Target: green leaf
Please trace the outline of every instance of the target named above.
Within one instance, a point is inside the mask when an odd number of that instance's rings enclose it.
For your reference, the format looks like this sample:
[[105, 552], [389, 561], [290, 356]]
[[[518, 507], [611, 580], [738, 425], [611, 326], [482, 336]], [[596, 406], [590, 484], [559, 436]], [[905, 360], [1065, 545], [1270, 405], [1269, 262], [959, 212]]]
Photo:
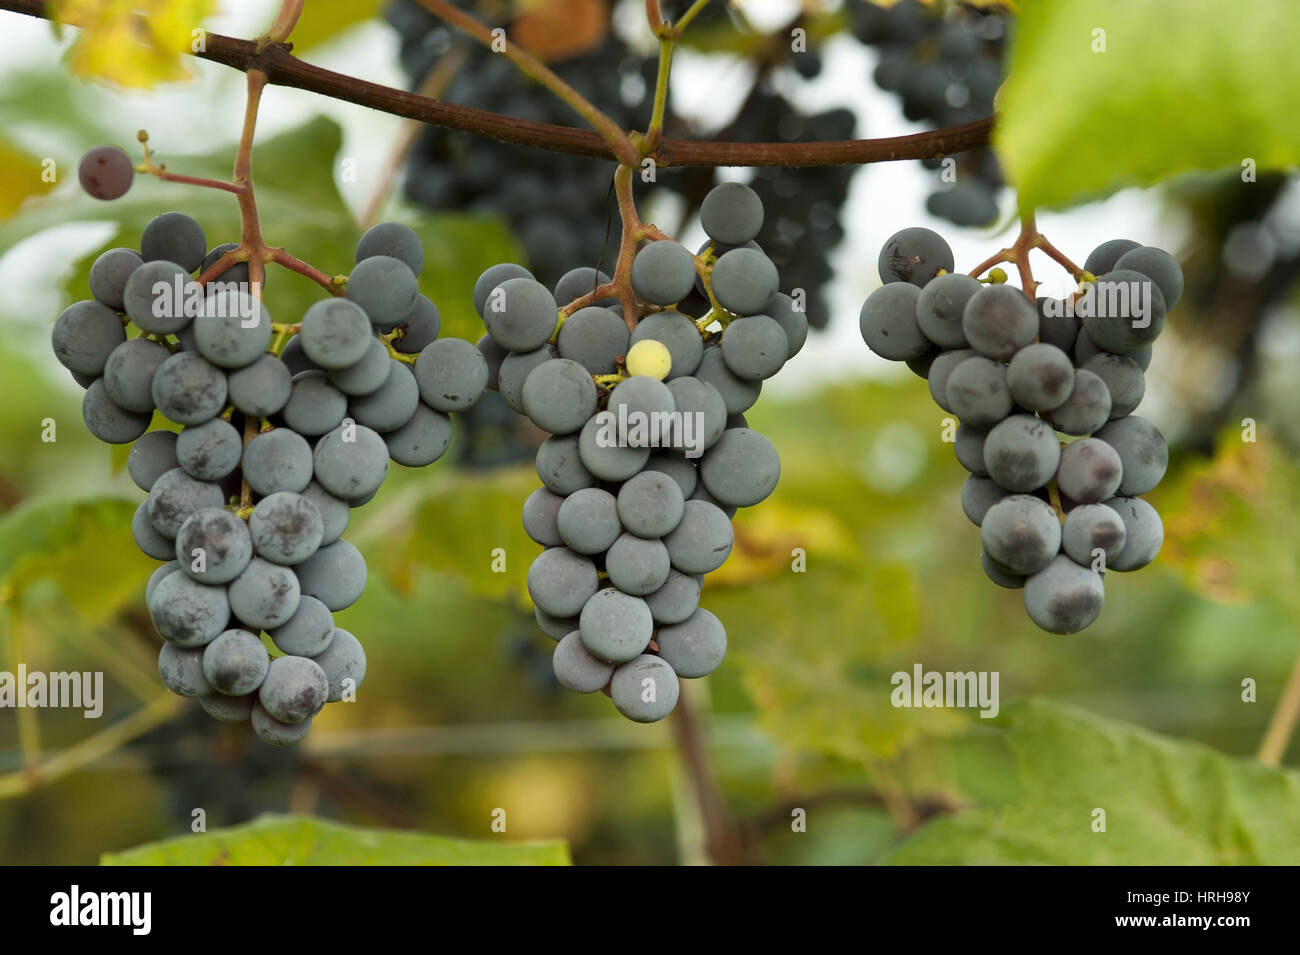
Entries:
[[567, 846], [563, 841], [523, 842], [462, 840], [416, 833], [352, 827], [311, 817], [267, 814], [247, 824], [144, 845], [124, 852], [103, 854], [100, 865], [197, 866], [230, 865], [495, 865], [561, 866], [570, 864]]
[[132, 541], [130, 525], [137, 504], [117, 498], [102, 497], [86, 499], [46, 498], [29, 501], [0, 519], [0, 602], [20, 597], [27, 586], [35, 581], [49, 579], [57, 582], [68, 601], [90, 620], [105, 620], [137, 597], [157, 563], [140, 554]]
[[[1300, 774], [1229, 757], [1200, 744], [1170, 739], [1136, 727], [1042, 700], [1006, 705], [993, 730], [984, 729], [952, 743], [958, 762], [988, 790], [989, 760], [962, 760], [963, 749], [988, 750], [991, 732], [1006, 759], [1000, 778], [1005, 793], [986, 792], [975, 808], [932, 821], [882, 861], [892, 864], [1220, 865], [1294, 865], [1300, 846]], [[1105, 810], [1105, 832], [1093, 832], [1097, 809]]]
[[[1300, 161], [1300, 125], [1294, 121], [1294, 105], [1300, 96], [1300, 73], [1294, 69], [1295, 39], [1300, 33], [1300, 7], [1289, 0], [1261, 0], [1239, 9], [1214, 0], [1026, 0], [1016, 25], [1009, 76], [999, 96], [998, 153], [1024, 208], [1063, 206], [1132, 186], [1147, 186], [1192, 170], [1239, 169], [1248, 157], [1262, 169], [1281, 169]], [[1105, 52], [1093, 51], [1104, 37]]]
[[383, 4], [380, 0], [313, 0], [305, 9], [290, 38], [296, 52], [310, 48], [335, 38], [358, 23], [378, 16]]

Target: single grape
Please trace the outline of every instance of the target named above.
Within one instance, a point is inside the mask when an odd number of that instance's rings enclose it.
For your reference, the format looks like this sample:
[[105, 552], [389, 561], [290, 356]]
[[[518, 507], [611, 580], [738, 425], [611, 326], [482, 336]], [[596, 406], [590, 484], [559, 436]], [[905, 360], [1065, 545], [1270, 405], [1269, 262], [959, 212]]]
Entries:
[[226, 375], [196, 352], [182, 351], [168, 357], [157, 369], [151, 383], [152, 400], [159, 411], [170, 420], [183, 425], [198, 425], [217, 417], [225, 406], [228, 394]]
[[147, 607], [154, 625], [163, 637], [185, 648], [205, 646], [224, 630], [231, 616], [226, 587], [204, 585], [193, 580], [181, 570], [175, 570], [156, 584], [147, 602]]
[[388, 449], [380, 435], [364, 425], [351, 425], [346, 424], [328, 433], [318, 441], [313, 455], [315, 479], [328, 492], [344, 500], [353, 501], [374, 493], [382, 484], [389, 467]]
[[[704, 350], [700, 331], [689, 317], [677, 311], [666, 310], [645, 316], [638, 322], [629, 339], [629, 347], [645, 340], [657, 341], [668, 349], [671, 361], [671, 367], [665, 380], [669, 381], [693, 374], [700, 365]], [[563, 328], [560, 335], [563, 344]]]
[[315, 597], [305, 595], [300, 597], [299, 604], [292, 617], [285, 623], [267, 632], [277, 647], [285, 653], [303, 657], [315, 657], [325, 651], [331, 643], [334, 631], [333, 617], [328, 608]]
[[642, 449], [603, 448], [595, 444], [594, 430], [590, 456], [586, 450], [588, 422], [582, 433], [584, 451], [580, 454], [580, 444], [578, 435], [549, 436], [539, 447], [536, 456], [536, 471], [543, 484], [556, 494], [566, 495], [582, 488], [593, 486], [597, 481], [586, 465], [592, 460], [614, 457], [608, 452], [634, 452], [648, 457], [648, 452]]
[[945, 240], [931, 229], [912, 227], [901, 230], [889, 238], [881, 249], [878, 260], [878, 271], [883, 284], [906, 282], [922, 288], [941, 271], [952, 272], [954, 267], [953, 253]]
[[802, 348], [806, 341], [809, 325], [806, 311], [801, 307], [797, 307], [791, 296], [777, 291], [767, 306], [767, 314], [781, 326], [787, 337], [788, 347], [786, 356], [787, 360], [794, 357]]
[[539, 348], [550, 338], [558, 322], [558, 309], [552, 293], [542, 284], [530, 278], [519, 277], [505, 280], [488, 294], [483, 314], [486, 330], [499, 345], [515, 352], [528, 352]]
[[[530, 521], [529, 505], [525, 504], [525, 527], [531, 537], [543, 546], [555, 546], [562, 543], [578, 554], [591, 555], [602, 553], [609, 549], [622, 532], [619, 518], [617, 500], [610, 492], [596, 488], [583, 488], [564, 498], [540, 488], [529, 499], [530, 503], [543, 494], [548, 495], [534, 503], [531, 523], [534, 529], [529, 531]], [[553, 525], [555, 541], [551, 540]]]
[[139, 505], [133, 515], [131, 528], [134, 541], [144, 554], [156, 560], [169, 560], [175, 555], [175, 544], [173, 540], [160, 534], [148, 520], [148, 500]]
[[1184, 286], [1184, 277], [1181, 267], [1175, 259], [1166, 252], [1158, 248], [1145, 246], [1128, 250], [1118, 258], [1108, 272], [1116, 270], [1131, 270], [1149, 277], [1159, 289], [1167, 309], [1174, 308], [1181, 298]]
[[981, 563], [987, 577], [997, 585], [1007, 589], [1019, 589], [1023, 587], [1026, 579], [1023, 575], [1013, 573], [1000, 565], [989, 557], [985, 552], [981, 551]]
[[780, 472], [779, 456], [769, 440], [759, 432], [744, 428], [728, 429], [700, 461], [700, 477], [710, 494], [721, 502], [739, 507], [751, 506], [764, 500], [776, 486]]
[[1099, 276], [1114, 269], [1119, 258], [1130, 250], [1139, 248], [1140, 244], [1132, 240], [1124, 239], [1112, 239], [1104, 242], [1093, 250], [1088, 256], [1084, 264], [1084, 270], [1095, 276]]
[[316, 597], [331, 611], [340, 611], [352, 605], [363, 593], [367, 577], [365, 560], [357, 549], [348, 542], [340, 539], [320, 547], [313, 556], [294, 568], [303, 595]]
[[145, 593], [147, 605], [153, 591], [161, 580], [167, 576], [172, 572], [180, 569], [179, 564], [176, 560], [170, 560], [157, 567], [151, 575], [146, 585]]
[[407, 467], [422, 467], [433, 463], [441, 457], [450, 445], [452, 434], [451, 420], [448, 416], [421, 403], [409, 422], [402, 427], [382, 435], [392, 461]]
[[346, 529], [350, 519], [350, 509], [347, 503], [330, 494], [318, 482], [312, 481], [305, 490], [299, 493], [315, 506], [322, 519], [323, 527], [321, 546], [330, 544], [338, 540]]
[[175, 538], [181, 527], [190, 516], [206, 508], [220, 508], [224, 502], [222, 491], [217, 484], [199, 481], [191, 477], [180, 467], [160, 475], [151, 487], [148, 501], [150, 521], [159, 532], [168, 538]]
[[260, 557], [277, 564], [294, 565], [307, 560], [319, 548], [324, 528], [322, 519], [314, 504], [303, 495], [290, 492], [278, 492], [262, 498], [249, 516], [247, 528], [252, 544]]
[[1110, 410], [1110, 394], [1104, 381], [1092, 372], [1081, 368], [1076, 370], [1074, 385], [1069, 398], [1061, 405], [1044, 414], [1044, 418], [1057, 430], [1070, 435], [1084, 435], [1094, 433], [1108, 421]]
[[747, 185], [736, 182], [725, 182], [716, 186], [706, 194], [700, 208], [700, 224], [710, 239], [720, 244], [738, 246], [756, 238], [764, 222], [764, 210], [762, 201], [756, 192]]
[[554, 345], [545, 344], [532, 351], [511, 353], [503, 362], [498, 374], [498, 389], [503, 399], [512, 409], [521, 414], [525, 413], [522, 400], [523, 385], [531, 372], [541, 365], [558, 357], [558, 350]]
[[84, 154], [78, 166], [78, 175], [81, 186], [91, 197], [102, 200], [115, 200], [124, 195], [133, 183], [135, 171], [129, 156], [118, 147], [105, 145], [93, 149]]
[[712, 291], [719, 304], [728, 311], [738, 315], [752, 315], [762, 312], [778, 289], [779, 279], [777, 268], [765, 254], [755, 249], [739, 248], [724, 253], [713, 266], [711, 274]]
[[241, 574], [229, 585], [228, 590], [232, 614], [249, 627], [268, 630], [282, 625], [292, 618], [301, 596], [299, 580], [292, 569], [274, 564], [261, 558], [253, 558]]
[[418, 354], [429, 344], [436, 340], [441, 330], [441, 315], [435, 303], [423, 294], [417, 296], [415, 304], [410, 313], [401, 321], [392, 325], [379, 325], [379, 331], [385, 335], [400, 327], [403, 333], [392, 342], [395, 350], [404, 354]]
[[199, 352], [213, 364], [223, 368], [236, 369], [252, 364], [265, 353], [272, 337], [271, 316], [263, 304], [243, 291], [230, 290], [204, 296], [203, 309], [194, 322], [195, 341]]
[[694, 491], [698, 482], [698, 470], [693, 462], [670, 451], [662, 451], [651, 455], [647, 462], [645, 471], [657, 471], [669, 476], [680, 489], [684, 499], [689, 497]]
[[681, 301], [693, 288], [696, 277], [695, 259], [688, 249], [678, 243], [670, 241], [653, 241], [642, 247], [637, 253], [633, 261], [631, 280], [634, 290], [643, 301], [658, 305], [668, 305]]
[[700, 678], [708, 675], [718, 668], [725, 656], [727, 644], [725, 629], [720, 620], [708, 610], [699, 607], [688, 619], [678, 624], [661, 627], [656, 635], [660, 657], [671, 666], [676, 675], [683, 678]]
[[659, 589], [666, 581], [671, 568], [670, 558], [663, 542], [657, 539], [645, 539], [632, 534], [622, 534], [610, 547], [605, 556], [605, 569], [611, 583], [624, 593], [636, 596], [645, 596]]
[[663, 382], [647, 376], [634, 376], [625, 379], [617, 384], [608, 398], [607, 409], [615, 417], [619, 442], [627, 446], [644, 448], [662, 446], [656, 439], [664, 431], [676, 409], [672, 393]]
[[414, 308], [419, 291], [416, 275], [404, 261], [387, 255], [373, 255], [359, 261], [349, 276], [347, 287], [347, 298], [364, 312], [370, 322], [376, 325], [394, 324], [403, 320]]
[[203, 262], [208, 248], [207, 240], [200, 225], [190, 216], [177, 212], [168, 212], [155, 217], [146, 226], [141, 235], [141, 256], [147, 262], [163, 260], [178, 263], [187, 274], [195, 272]]
[[573, 631], [559, 640], [553, 653], [552, 666], [556, 678], [561, 685], [575, 692], [590, 693], [600, 690], [608, 684], [615, 669], [614, 665], [597, 659], [586, 648], [578, 631]]
[[672, 566], [685, 574], [706, 574], [718, 569], [726, 560], [731, 551], [734, 539], [733, 531], [727, 515], [715, 505], [704, 500], [692, 499], [685, 502], [682, 517], [676, 527], [663, 538]]
[[1138, 407], [1145, 393], [1145, 382], [1143, 370], [1132, 357], [1115, 355], [1103, 352], [1088, 359], [1081, 367], [1099, 376], [1106, 385], [1111, 399], [1110, 421], [1129, 415]]
[[215, 418], [203, 424], [184, 428], [175, 441], [174, 452], [179, 465], [192, 477], [199, 481], [215, 482], [227, 477], [238, 467], [243, 450], [242, 438], [238, 430], [222, 418]]
[[990, 478], [1004, 489], [1014, 492], [1029, 492], [1045, 485], [1057, 471], [1062, 455], [1059, 441], [1050, 425], [1035, 416], [1018, 414], [1008, 417], [991, 428], [984, 442], [984, 464]]
[[127, 340], [121, 318], [113, 310], [96, 301], [88, 300], [73, 304], [61, 314], [55, 324], [51, 336], [55, 358], [65, 367], [77, 374], [95, 376], [103, 375], [109, 356]]
[[1093, 435], [1115, 449], [1122, 464], [1123, 475], [1118, 487], [1118, 496], [1134, 497], [1152, 490], [1162, 480], [1168, 465], [1168, 447], [1162, 434], [1151, 422], [1139, 416], [1131, 415], [1108, 422]]
[[94, 299], [116, 312], [124, 311], [125, 307], [123, 298], [126, 284], [131, 274], [144, 263], [141, 257], [133, 249], [115, 248], [106, 251], [99, 256], [92, 265], [88, 277], [89, 288]]
[[1123, 521], [1117, 511], [1103, 504], [1082, 504], [1068, 511], [1062, 527], [1062, 546], [1065, 553], [1080, 566], [1091, 568], [1095, 559], [1095, 551], [1101, 550], [1105, 560], [1100, 569], [1104, 570], [1123, 550], [1126, 540], [1126, 529]]
[[380, 433], [387, 433], [398, 429], [410, 421], [420, 402], [420, 392], [412, 369], [407, 363], [391, 358], [389, 375], [382, 387], [367, 395], [353, 398], [349, 405], [349, 415], [359, 424]]
[[617, 514], [624, 528], [641, 538], [659, 538], [671, 532], [682, 519], [684, 508], [684, 497], [678, 483], [662, 472], [644, 471], [624, 482], [617, 495]]
[[102, 377], [91, 384], [83, 397], [82, 408], [83, 420], [88, 430], [98, 439], [108, 444], [124, 444], [133, 442], [146, 432], [152, 420], [151, 414], [131, 412], [117, 405], [109, 395]]
[[253, 545], [247, 525], [232, 512], [220, 507], [211, 507], [197, 511], [182, 524], [173, 543], [171, 554], [187, 574], [198, 582], [210, 585], [224, 584], [234, 580], [246, 569], [252, 558]]
[[236, 408], [247, 415], [257, 418], [266, 418], [281, 411], [288, 402], [292, 392], [292, 375], [288, 366], [274, 355], [265, 354], [247, 366], [231, 372], [227, 377], [228, 399]]
[[343, 394], [351, 396], [361, 396], [370, 394], [378, 390], [388, 379], [391, 369], [391, 360], [387, 350], [378, 338], [373, 338], [362, 358], [349, 366], [328, 372], [330, 383]]
[[955, 435], [954, 452], [960, 464], [975, 476], [988, 477], [988, 472], [984, 462], [984, 445], [990, 429], [959, 424]]
[[255, 700], [255, 694], [250, 694], [238, 697], [232, 697], [217, 693], [212, 693], [199, 698], [199, 703], [208, 715], [221, 722], [230, 723], [239, 723], [249, 721]]
[[711, 384], [695, 377], [683, 377], [670, 380], [666, 384], [681, 418], [681, 427], [674, 432], [673, 447], [686, 452], [691, 457], [696, 457], [715, 444], [727, 427], [727, 412], [726, 403], [718, 389]]
[[269, 715], [283, 723], [296, 724], [312, 718], [325, 705], [329, 692], [329, 679], [319, 664], [304, 656], [288, 655], [272, 660], [258, 691], [258, 700]]
[[970, 345], [984, 356], [999, 361], [1008, 361], [1021, 349], [1033, 342], [1037, 334], [1039, 322], [1036, 308], [1020, 290], [1007, 285], [989, 285], [974, 293], [966, 304], [962, 318], [962, 330]]
[[619, 359], [629, 352], [629, 331], [622, 318], [607, 308], [594, 306], [587, 306], [573, 313], [560, 328], [557, 340], [560, 357], [578, 362], [591, 374], [611, 374], [617, 371]]
[[776, 374], [784, 364], [790, 346], [785, 333], [776, 321], [764, 314], [733, 320], [723, 332], [721, 347], [724, 360], [730, 370], [740, 378], [753, 380], [769, 378]]
[[283, 348], [280, 358], [289, 370], [291, 376], [307, 370], [322, 370], [320, 366], [307, 355], [303, 346], [303, 340], [300, 334], [290, 338]]
[[123, 293], [124, 309], [135, 324], [145, 331], [154, 334], [177, 334], [191, 325], [194, 316], [193, 309], [196, 303], [201, 305], [205, 298], [202, 289], [194, 283], [185, 267], [172, 260], [150, 260], [145, 256], [146, 262], [132, 272], [125, 285]]
[[1081, 301], [1076, 305], [1083, 317], [1083, 325], [1090, 339], [1103, 350], [1128, 356], [1154, 341], [1163, 329], [1167, 307], [1159, 286], [1143, 273], [1126, 269], [1117, 269], [1106, 273], [1088, 286]]
[[[611, 280], [605, 273], [588, 266], [583, 266], [572, 269], [563, 275], [556, 284], [553, 293], [554, 300], [561, 306], [567, 305], [584, 296], [592, 294], [599, 286], [609, 284]], [[590, 304], [597, 305], [613, 304], [617, 299], [607, 298]]]
[[941, 275], [926, 284], [916, 299], [915, 310], [917, 324], [922, 334], [930, 341], [946, 349], [960, 349], [968, 346], [962, 323], [965, 308], [972, 296], [983, 288], [979, 281], [965, 274], [956, 273]]
[[1039, 343], [1056, 346], [1069, 357], [1073, 356], [1077, 339], [1081, 330], [1079, 319], [1071, 314], [1067, 314], [1065, 304], [1063, 300], [1040, 297], [1035, 301], [1039, 317], [1038, 334]]
[[423, 401], [436, 411], [445, 413], [466, 411], [479, 401], [489, 382], [489, 364], [478, 349], [459, 339], [443, 339], [428, 344], [420, 353], [413, 367], [419, 394]]
[[720, 347], [708, 347], [704, 352], [695, 373], [696, 378], [713, 386], [722, 395], [728, 415], [739, 414], [749, 409], [758, 399], [761, 387], [761, 382], [742, 379], [735, 375], [726, 365]]
[[[650, 455], [650, 449], [643, 447], [628, 447], [620, 443], [616, 414], [607, 410], [599, 412], [586, 422], [577, 438], [577, 462], [548, 453], [548, 463], [551, 467], [562, 465], [572, 473], [564, 482], [563, 486], [574, 490], [594, 484], [596, 478], [608, 481], [623, 481], [638, 473], [644, 466]], [[571, 493], [551, 484], [542, 472], [543, 461], [542, 452], [551, 441], [570, 440], [571, 436], [563, 439], [548, 438], [538, 453], [538, 468], [544, 482], [558, 493]]]
[[1122, 519], [1125, 530], [1125, 542], [1118, 555], [1112, 558], [1108, 564], [1109, 569], [1120, 571], [1130, 571], [1140, 569], [1153, 561], [1162, 547], [1164, 536], [1163, 524], [1157, 511], [1145, 500], [1135, 497], [1117, 497], [1105, 501], [1104, 505], [1115, 511]]
[[158, 656], [158, 672], [165, 686], [172, 692], [183, 697], [196, 698], [211, 694], [213, 689], [204, 674], [202, 665], [204, 650], [199, 648], [183, 648], [171, 643], [164, 643]]
[[981, 357], [972, 349], [961, 349], [944, 352], [934, 359], [928, 374], [928, 385], [932, 398], [939, 407], [951, 414], [953, 410], [947, 398], [947, 383], [953, 371], [968, 358]]
[[599, 660], [616, 663], [634, 659], [643, 652], [651, 640], [653, 621], [649, 608], [642, 598], [623, 593], [611, 586], [594, 593], [581, 608], [579, 629], [582, 641], [588, 651]]
[[1123, 468], [1120, 456], [1112, 446], [1103, 440], [1094, 437], [1081, 439], [1068, 444], [1061, 453], [1056, 478], [1058, 487], [1061, 493], [1078, 504], [1094, 504], [1113, 497], [1121, 485]]
[[177, 452], [178, 434], [170, 431], [159, 430], [149, 432], [138, 439], [132, 447], [127, 458], [127, 469], [132, 479], [141, 490], [149, 492], [159, 477], [170, 470], [180, 467]]
[[702, 576], [683, 573], [674, 568], [670, 572], [666, 581], [659, 589], [643, 598], [651, 611], [654, 622], [660, 626], [681, 623], [688, 619], [698, 606]]
[[291, 429], [307, 437], [318, 437], [338, 427], [348, 412], [348, 397], [331, 383], [328, 373], [318, 370], [299, 371], [293, 378], [290, 396], [282, 410], [283, 422]]
[[917, 322], [917, 314], [920, 289], [909, 283], [894, 282], [880, 287], [867, 298], [861, 309], [859, 324], [862, 337], [872, 351], [884, 358], [892, 360], [905, 360], [919, 357], [930, 348], [931, 343], [922, 332]]
[[1104, 588], [1101, 576], [1079, 565], [1064, 555], [1058, 555], [1043, 569], [1027, 577], [1024, 588], [1024, 601], [1027, 613], [1036, 625], [1049, 632], [1061, 634], [1075, 633], [1089, 626], [1100, 613], [1104, 597]]
[[597, 402], [596, 386], [589, 371], [576, 361], [560, 358], [545, 362], [534, 369], [525, 380], [521, 395], [525, 411], [538, 427], [553, 434], [567, 434], [579, 431], [596, 410]]
[[676, 705], [680, 690], [677, 677], [668, 663], [655, 655], [643, 654], [617, 668], [611, 681], [611, 698], [620, 713], [633, 721], [645, 723], [657, 721], [668, 715]]
[[265, 496], [280, 491], [302, 492], [313, 479], [313, 460], [312, 449], [301, 435], [288, 428], [276, 428], [257, 435], [245, 446], [242, 461], [243, 478], [257, 494]]
[[[646, 376], [662, 381], [666, 379], [671, 369], [671, 354], [666, 346], [655, 340], [647, 338], [639, 341], [628, 349], [625, 364], [629, 376]], [[782, 331], [781, 348], [783, 354], [786, 347], [786, 342]]]
[[1031, 411], [1049, 411], [1063, 404], [1069, 397], [1074, 385], [1075, 370], [1069, 356], [1054, 345], [1035, 343], [1021, 348], [1011, 359], [1007, 369], [1007, 383], [1012, 399], [1018, 406]]
[[406, 265], [414, 275], [419, 275], [422, 270], [425, 258], [425, 251], [419, 236], [408, 226], [394, 222], [382, 222], [368, 229], [361, 238], [356, 249], [356, 262], [359, 263], [366, 259], [376, 256], [384, 256], [396, 258]]
[[476, 281], [473, 291], [473, 298], [475, 310], [482, 319], [490, 295], [497, 287], [509, 279], [518, 278], [534, 279], [533, 274], [522, 266], [511, 263], [502, 263], [490, 267], [481, 274]]
[[326, 674], [329, 684], [328, 702], [339, 702], [347, 695], [354, 698], [355, 692], [363, 682], [366, 671], [366, 657], [362, 646], [355, 636], [348, 631], [336, 627], [329, 645], [326, 650], [313, 658]]
[[576, 615], [569, 617], [556, 617], [546, 613], [540, 607], [535, 607], [534, 614], [538, 624], [544, 633], [554, 641], [558, 641], [571, 632], [578, 629], [579, 620]]
[[563, 547], [555, 547], [543, 551], [531, 564], [527, 577], [528, 590], [534, 604], [552, 616], [563, 617], [577, 615], [598, 587], [596, 568], [592, 561]]
[[980, 526], [990, 508], [1011, 493], [989, 478], [972, 475], [964, 481], [961, 493], [961, 502], [964, 513], [976, 526]]
[[304, 314], [300, 332], [297, 337], [306, 356], [319, 367], [329, 370], [348, 368], [365, 357], [373, 337], [373, 331], [366, 311], [355, 302], [347, 299], [333, 298], [314, 303]]
[[1059, 551], [1061, 539], [1060, 522], [1050, 506], [1037, 497], [1023, 494], [1013, 494], [996, 502], [987, 510], [981, 523], [981, 539], [985, 551], [994, 560], [1012, 572], [1025, 575], [1034, 574], [1046, 567]]
[[253, 700], [250, 709], [251, 724], [257, 736], [269, 745], [278, 746], [287, 746], [301, 741], [311, 728], [311, 719], [295, 724], [284, 723], [271, 716], [265, 709], [259, 700]]

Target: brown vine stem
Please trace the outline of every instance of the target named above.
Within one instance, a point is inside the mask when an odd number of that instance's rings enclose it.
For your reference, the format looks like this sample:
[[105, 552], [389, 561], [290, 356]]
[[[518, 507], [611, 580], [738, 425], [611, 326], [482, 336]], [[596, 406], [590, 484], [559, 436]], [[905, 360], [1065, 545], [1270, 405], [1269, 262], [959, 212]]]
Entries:
[[1296, 660], [1280, 699], [1270, 718], [1269, 723], [1258, 752], [1258, 760], [1267, 766], [1278, 766], [1286, 752], [1290, 740], [1300, 719], [1300, 655]]
[[[459, 106], [326, 70], [297, 60], [284, 45], [273, 44], [259, 51], [255, 42], [209, 32], [205, 51], [189, 54], [244, 71], [256, 69], [266, 74], [269, 84], [301, 89], [383, 112], [498, 141], [602, 159], [619, 158], [596, 132], [522, 120]], [[968, 124], [899, 137], [814, 143], [733, 143], [662, 139], [652, 155], [658, 166], [770, 166], [803, 167], [859, 164], [940, 157], [989, 145], [993, 122], [992, 116]], [[44, 19], [51, 19], [46, 0], [0, 0], [0, 9]]]
[[305, 0], [284, 0], [280, 10], [273, 24], [258, 42], [263, 49], [268, 45], [274, 43], [282, 43], [286, 41], [296, 26], [305, 5]]
[[693, 789], [700, 811], [705, 833], [705, 847], [711, 861], [718, 865], [743, 865], [746, 861], [745, 849], [740, 828], [731, 815], [712, 769], [705, 743], [703, 727], [690, 695], [684, 686], [670, 720], [676, 746]]

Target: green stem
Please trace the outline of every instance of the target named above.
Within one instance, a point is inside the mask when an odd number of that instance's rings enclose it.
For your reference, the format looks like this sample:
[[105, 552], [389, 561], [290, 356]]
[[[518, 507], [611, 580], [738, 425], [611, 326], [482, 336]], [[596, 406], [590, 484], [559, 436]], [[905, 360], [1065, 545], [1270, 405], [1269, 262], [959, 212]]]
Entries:
[[695, 0], [691, 7], [674, 23], [672, 29], [675, 37], [680, 37], [686, 28], [704, 9], [711, 0]]
[[665, 116], [672, 59], [674, 48], [674, 40], [668, 36], [661, 36], [659, 40], [659, 54], [658, 69], [650, 124], [642, 144], [643, 155], [648, 155], [656, 149], [661, 138]]

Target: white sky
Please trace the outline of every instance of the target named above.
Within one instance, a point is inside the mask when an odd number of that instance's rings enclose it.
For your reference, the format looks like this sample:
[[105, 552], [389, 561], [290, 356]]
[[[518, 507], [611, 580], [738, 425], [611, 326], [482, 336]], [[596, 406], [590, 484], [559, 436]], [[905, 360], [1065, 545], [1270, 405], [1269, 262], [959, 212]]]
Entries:
[[[952, 245], [959, 269], [967, 269], [1012, 239], [1011, 231], [991, 234], [932, 219], [923, 207], [937, 176], [914, 161], [874, 165], [856, 175], [843, 216], [847, 235], [833, 257], [836, 278], [828, 290], [833, 314], [830, 330], [809, 336], [807, 347], [764, 390], [772, 394], [792, 394], [838, 378], [911, 373], [868, 352], [859, 335], [856, 318], [863, 299], [877, 286], [876, 253], [890, 234], [909, 225], [924, 225], [940, 231]], [[243, 104], [241, 75], [220, 65], [197, 61], [195, 82], [142, 93], [94, 92], [99, 113], [125, 132], [119, 139], [128, 143], [135, 128], [148, 127], [171, 155], [207, 151], [237, 136]], [[875, 55], [850, 37], [839, 37], [823, 50], [825, 69], [815, 82], [790, 85], [788, 93], [799, 105], [814, 109], [845, 105], [859, 116], [858, 136], [892, 136], [924, 129], [903, 119], [895, 97], [878, 89], [869, 79]], [[1129, 192], [1062, 214], [1039, 214], [1039, 227], [1077, 261], [1101, 241], [1120, 235], [1176, 251], [1185, 233], [1180, 223], [1166, 221], [1153, 194]], [[265, 94], [258, 133], [267, 136], [302, 123], [313, 114], [329, 115], [344, 127], [344, 155], [356, 159], [358, 169], [378, 168], [390, 151], [401, 123], [400, 119], [296, 90], [273, 88]], [[70, 227], [0, 256], [0, 309], [41, 323], [60, 306], [49, 290], [53, 263], [87, 253], [104, 241], [102, 228]], [[747, 67], [726, 57], [702, 57], [683, 50], [675, 61], [672, 90], [674, 109], [688, 116], [738, 101], [745, 88]], [[397, 38], [384, 24], [372, 23], [355, 28], [333, 45], [310, 52], [312, 63], [389, 85], [406, 85], [396, 61]], [[0, 12], [0, 82], [13, 73], [57, 62], [62, 52], [45, 22]], [[222, 13], [207, 24], [213, 32], [252, 37], [268, 24], [278, 4], [270, 0], [225, 0]], [[787, 22], [796, 7], [792, 0], [743, 0], [742, 6], [753, 23], [764, 29]], [[31, 150], [56, 149], [57, 120], [50, 127], [11, 130]], [[358, 184], [339, 184], [345, 198], [355, 210], [369, 197], [363, 176]], [[1072, 286], [1062, 271], [1044, 272], [1045, 290], [1063, 294]], [[1005, 194], [1003, 213], [1013, 219], [1012, 198]], [[626, 10], [619, 27], [638, 28]]]

